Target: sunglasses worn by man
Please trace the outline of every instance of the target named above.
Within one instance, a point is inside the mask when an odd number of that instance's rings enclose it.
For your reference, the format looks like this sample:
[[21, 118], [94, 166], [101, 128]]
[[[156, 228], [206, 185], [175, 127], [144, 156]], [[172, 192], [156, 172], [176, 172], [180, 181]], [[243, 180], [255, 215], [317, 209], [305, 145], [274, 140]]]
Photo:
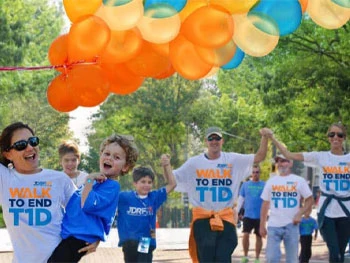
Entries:
[[337, 135], [338, 138], [344, 138], [344, 133], [340, 132], [329, 132], [328, 135], [328, 137], [333, 138]]
[[39, 145], [39, 138], [35, 136], [31, 137], [29, 137], [27, 141], [25, 140], [20, 140], [16, 142], [6, 150], [7, 152], [11, 150], [11, 149], [15, 149], [17, 151], [22, 151], [26, 149], [28, 145], [28, 144], [33, 147], [35, 147]]
[[209, 141], [214, 141], [212, 140], [219, 141], [222, 139], [220, 136], [219, 136], [210, 136], [206, 139]]

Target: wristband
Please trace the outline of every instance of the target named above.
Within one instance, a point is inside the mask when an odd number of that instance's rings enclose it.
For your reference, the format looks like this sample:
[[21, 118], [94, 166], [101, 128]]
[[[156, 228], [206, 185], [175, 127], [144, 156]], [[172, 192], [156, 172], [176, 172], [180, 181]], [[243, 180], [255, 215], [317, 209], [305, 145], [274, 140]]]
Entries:
[[86, 182], [88, 183], [92, 183], [94, 181], [92, 179], [88, 178]]

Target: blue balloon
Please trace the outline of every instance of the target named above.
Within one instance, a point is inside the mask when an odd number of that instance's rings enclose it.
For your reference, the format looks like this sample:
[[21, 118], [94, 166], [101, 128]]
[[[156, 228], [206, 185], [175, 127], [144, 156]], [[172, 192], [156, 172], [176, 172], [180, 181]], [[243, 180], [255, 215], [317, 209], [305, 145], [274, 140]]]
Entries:
[[237, 46], [236, 51], [232, 59], [226, 64], [220, 67], [223, 69], [233, 69], [239, 66], [243, 60], [245, 56], [245, 53], [238, 47]]
[[293, 33], [300, 25], [302, 20], [302, 11], [301, 6], [298, 0], [260, 0], [256, 6], [250, 11], [255, 12], [260, 12], [269, 16], [277, 23], [280, 32], [280, 36], [282, 36]]
[[165, 4], [169, 5], [174, 8], [177, 12], [179, 12], [183, 9], [187, 2], [187, 0], [146, 0], [144, 6], [145, 10], [146, 9], [152, 5], [157, 4]]

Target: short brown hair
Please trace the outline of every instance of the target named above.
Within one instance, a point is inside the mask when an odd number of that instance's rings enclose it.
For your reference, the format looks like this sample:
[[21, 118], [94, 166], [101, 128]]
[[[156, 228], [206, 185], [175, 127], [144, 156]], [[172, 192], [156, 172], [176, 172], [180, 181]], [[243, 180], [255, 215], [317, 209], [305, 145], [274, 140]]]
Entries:
[[135, 166], [136, 162], [138, 158], [138, 150], [131, 137], [123, 135], [113, 134], [103, 141], [100, 146], [100, 153], [102, 153], [106, 146], [113, 143], [116, 143], [125, 151], [126, 155], [126, 164], [129, 168], [127, 172], [122, 172], [121, 175], [123, 175], [126, 173]]
[[64, 155], [68, 154], [69, 153], [73, 153], [76, 157], [80, 159], [81, 155], [78, 144], [75, 142], [71, 140], [67, 140], [63, 142], [59, 145], [58, 151], [60, 159], [62, 159]]

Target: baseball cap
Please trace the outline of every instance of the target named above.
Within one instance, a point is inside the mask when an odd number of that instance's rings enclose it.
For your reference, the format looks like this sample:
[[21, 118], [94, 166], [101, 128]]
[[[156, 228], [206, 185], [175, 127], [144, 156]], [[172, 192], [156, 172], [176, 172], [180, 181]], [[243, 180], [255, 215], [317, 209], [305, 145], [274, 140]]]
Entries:
[[277, 154], [274, 158], [275, 162], [276, 162], [280, 159], [286, 160], [290, 160], [288, 159], [283, 155], [281, 154]]
[[218, 127], [209, 127], [206, 131], [206, 137], [207, 139], [210, 135], [215, 134], [221, 137], [223, 137], [222, 134], [222, 132], [220, 128]]

